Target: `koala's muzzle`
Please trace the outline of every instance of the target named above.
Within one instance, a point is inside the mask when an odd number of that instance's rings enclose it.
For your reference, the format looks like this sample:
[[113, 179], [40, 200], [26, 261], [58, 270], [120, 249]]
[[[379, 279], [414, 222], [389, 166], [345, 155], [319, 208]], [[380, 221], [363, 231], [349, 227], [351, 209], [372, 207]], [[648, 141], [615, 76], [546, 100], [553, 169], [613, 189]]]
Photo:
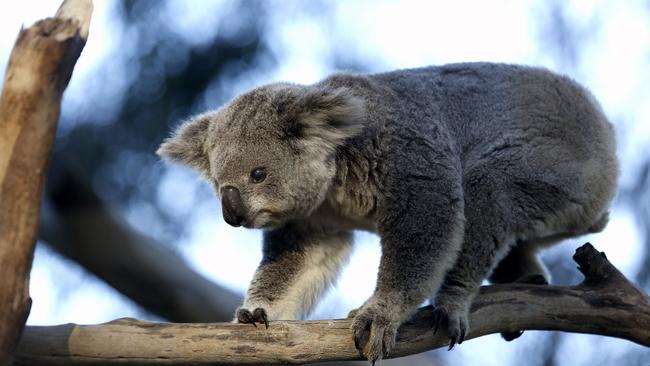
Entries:
[[244, 206], [238, 189], [232, 186], [228, 186], [223, 188], [222, 199], [222, 209], [224, 220], [233, 227], [240, 227], [246, 216], [246, 210]]

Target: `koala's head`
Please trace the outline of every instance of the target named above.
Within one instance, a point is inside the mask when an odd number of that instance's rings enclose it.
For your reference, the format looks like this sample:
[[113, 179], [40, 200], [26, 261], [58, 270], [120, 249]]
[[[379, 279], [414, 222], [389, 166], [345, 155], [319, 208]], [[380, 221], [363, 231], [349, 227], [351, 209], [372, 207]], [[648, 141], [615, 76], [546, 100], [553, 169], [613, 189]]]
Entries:
[[274, 227], [293, 219], [307, 216], [323, 202], [336, 172], [335, 154], [338, 147], [361, 130], [364, 118], [363, 101], [345, 88], [283, 84], [270, 84], [245, 93], [220, 109], [197, 116], [184, 123], [173, 136], [165, 141], [157, 152], [160, 156], [189, 165], [200, 172], [202, 176], [213, 184], [221, 200], [224, 220], [233, 226], [258, 227]]

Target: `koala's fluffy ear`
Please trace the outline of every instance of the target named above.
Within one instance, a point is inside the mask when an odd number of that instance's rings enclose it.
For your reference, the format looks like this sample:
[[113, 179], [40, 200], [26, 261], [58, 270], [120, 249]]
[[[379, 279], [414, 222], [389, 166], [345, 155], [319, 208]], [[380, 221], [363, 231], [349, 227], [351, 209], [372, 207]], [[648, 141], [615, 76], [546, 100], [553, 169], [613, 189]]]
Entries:
[[310, 87], [299, 99], [303, 111], [296, 121], [296, 135], [306, 140], [317, 141], [324, 143], [326, 147], [333, 150], [347, 139], [357, 134], [362, 130], [365, 117], [364, 99], [356, 96], [347, 88]]
[[170, 138], [166, 139], [156, 152], [162, 158], [186, 164], [204, 174], [209, 173], [209, 159], [205, 147], [207, 132], [210, 123], [210, 119], [206, 115], [201, 115], [182, 124]]

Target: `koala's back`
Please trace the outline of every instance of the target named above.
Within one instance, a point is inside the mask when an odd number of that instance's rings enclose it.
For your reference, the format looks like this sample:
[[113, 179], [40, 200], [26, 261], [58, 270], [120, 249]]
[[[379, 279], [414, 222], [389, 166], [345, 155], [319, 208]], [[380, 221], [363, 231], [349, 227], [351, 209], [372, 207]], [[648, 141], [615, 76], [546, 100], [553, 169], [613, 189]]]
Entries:
[[570, 79], [539, 68], [501, 64], [481, 63], [467, 63], [398, 71], [370, 76], [374, 80], [391, 92], [384, 99], [393, 113], [391, 120], [384, 122], [394, 125], [395, 130], [419, 131], [424, 136], [432, 131], [431, 126], [442, 126], [449, 135], [455, 152], [459, 156], [466, 184], [471, 184], [487, 177], [501, 181], [504, 196], [514, 201], [513, 220], [521, 222], [524, 237], [554, 235], [561, 231], [583, 233], [602, 218], [614, 195], [618, 173], [613, 129], [598, 104], [588, 91]]
[[433, 123], [444, 124], [454, 136], [463, 154], [483, 153], [485, 142], [507, 137], [526, 139], [533, 144], [539, 139], [560, 139], [564, 145], [576, 147], [574, 153], [581, 157], [585, 155], [584, 147], [586, 140], [591, 144], [604, 143], [604, 148], [614, 151], [613, 130], [597, 103], [588, 91], [570, 79], [550, 72], [544, 69], [515, 65], [488, 63], [466, 63], [398, 71], [370, 76], [399, 95], [393, 107], [410, 118], [397, 118], [395, 122], [410, 128], [423, 128], [422, 124]]

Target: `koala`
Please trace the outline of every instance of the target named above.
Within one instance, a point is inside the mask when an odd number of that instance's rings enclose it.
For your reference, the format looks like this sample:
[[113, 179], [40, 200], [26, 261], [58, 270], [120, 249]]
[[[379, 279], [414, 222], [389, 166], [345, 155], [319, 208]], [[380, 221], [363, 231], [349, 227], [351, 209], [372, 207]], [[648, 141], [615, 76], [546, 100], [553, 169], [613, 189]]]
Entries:
[[[608, 221], [608, 208], [616, 192], [618, 169], [613, 128], [590, 93], [571, 79], [540, 68], [494, 63], [462, 63], [394, 71], [368, 75], [336, 74], [312, 85], [273, 83], [246, 92], [219, 109], [191, 118], [160, 146], [158, 154], [196, 169], [214, 188], [220, 201], [224, 220], [231, 225], [263, 229], [263, 256], [242, 306], [236, 311], [235, 322], [268, 324], [271, 320], [302, 318], [307, 315], [350, 257], [353, 230], [366, 230], [379, 234], [382, 254], [374, 294], [350, 315], [354, 344], [371, 362], [386, 356], [395, 343], [398, 328], [428, 298], [434, 305], [434, 327], [447, 330], [451, 347], [462, 342], [469, 330], [468, 312], [482, 281], [548, 283], [548, 274], [536, 256], [539, 250], [563, 239], [602, 230]], [[516, 338], [520, 332], [503, 334], [508, 339]]]

